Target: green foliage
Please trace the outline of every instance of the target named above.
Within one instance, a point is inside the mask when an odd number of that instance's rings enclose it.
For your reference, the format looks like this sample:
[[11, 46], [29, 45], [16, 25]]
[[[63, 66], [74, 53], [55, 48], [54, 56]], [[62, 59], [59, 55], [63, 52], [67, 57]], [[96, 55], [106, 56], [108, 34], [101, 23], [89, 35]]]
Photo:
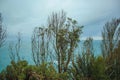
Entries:
[[[78, 46], [80, 39], [80, 35], [82, 34], [82, 30], [83, 26], [79, 26], [77, 25], [77, 21], [70, 18], [66, 18], [66, 15], [63, 10], [61, 13], [54, 13], [50, 18], [49, 16], [48, 22], [49, 26], [46, 28], [37, 27], [34, 31], [32, 37], [32, 54], [33, 60], [35, 63], [35, 65], [29, 65], [27, 61], [23, 60], [21, 60], [19, 55], [21, 39], [19, 34], [18, 38], [18, 42], [15, 47], [15, 51], [16, 53], [14, 55], [13, 47], [10, 47], [11, 53], [11, 57], [10, 55], [11, 61], [12, 59], [11, 64], [7, 66], [5, 70], [3, 70], [0, 74], [0, 80], [119, 80], [120, 78], [120, 27], [118, 27], [119, 23], [120, 23], [120, 19], [115, 19], [105, 24], [104, 29], [102, 33], [102, 39], [103, 37], [101, 48], [103, 56], [99, 56], [99, 55], [95, 57], [94, 54], [93, 40], [92, 38], [88, 38], [84, 41], [83, 45], [82, 52], [75, 56], [74, 55], [75, 50]], [[4, 41], [5, 41], [6, 33], [4, 30], [2, 33], [1, 28], [2, 30], [2, 24], [0, 24], [0, 32], [1, 36], [4, 32], [3, 39], [1, 37], [0, 43], [0, 47], [2, 46]], [[53, 65], [52, 61], [54, 58], [55, 62], [57, 59], [57, 68]], [[56, 54], [52, 54], [51, 50], [55, 50], [53, 52]], [[1, 14], [0, 16], [0, 23], [1, 21]], [[14, 60], [16, 59], [16, 56], [18, 60]], [[51, 45], [52, 43], [52, 47], [51, 49]]]
[[104, 58], [100, 56], [94, 57], [94, 53], [93, 48], [92, 38], [88, 38], [84, 41], [83, 48], [84, 48], [82, 53], [80, 56], [80, 54], [76, 57], [76, 61], [77, 62], [73, 63], [72, 69], [71, 67], [70, 72], [72, 73], [71, 77], [76, 80], [84, 80], [88, 79], [93, 80], [107, 80], [108, 78], [106, 74], [105, 75], [106, 68], [106, 64]]
[[0, 74], [0, 80], [4, 80], [6, 76], [5, 73], [6, 75], [6, 71], [4, 69]]
[[76, 47], [78, 46], [78, 42], [80, 41], [80, 36], [82, 32], [82, 26], [78, 26], [77, 21], [70, 18], [66, 18], [66, 13], [63, 11], [59, 13], [54, 13], [50, 16], [48, 21], [50, 22], [48, 24], [51, 26], [48, 26], [49, 31], [51, 32], [52, 40], [51, 40], [53, 47], [52, 49], [54, 50], [54, 55], [56, 58], [58, 66], [57, 68], [59, 73], [63, 73], [67, 71], [68, 69], [68, 65], [69, 65], [71, 60], [73, 60], [73, 54], [74, 56], [73, 52], [74, 52]]
[[107, 22], [103, 28], [102, 35], [102, 45], [101, 43], [102, 54], [104, 58], [109, 57], [107, 56], [112, 55], [110, 54], [115, 51], [113, 50], [117, 47], [115, 46], [119, 46], [117, 45], [120, 40], [119, 38], [120, 36], [120, 29], [119, 25], [120, 23], [120, 19], [113, 19], [109, 22]]
[[54, 68], [52, 64], [44, 63], [39, 66], [31, 65], [27, 65], [29, 64], [25, 61], [20, 61], [16, 63], [17, 62], [11, 61], [11, 65], [8, 65], [5, 71], [4, 69], [0, 74], [0, 79], [5, 80], [3, 79], [10, 80], [39, 80], [37, 79], [42, 80], [63, 80], [68, 78], [67, 75], [67, 73], [60, 73], [62, 74], [57, 73], [56, 69]]
[[108, 80], [108, 78], [106, 74], [105, 75], [106, 66], [104, 58], [100, 56], [99, 56], [93, 61], [92, 66], [92, 76], [93, 80]]
[[96, 58], [94, 57], [89, 57], [89, 63], [86, 62], [87, 59], [84, 59], [84, 55], [81, 57], [79, 56], [76, 63], [74, 63], [72, 68], [70, 69], [72, 74], [71, 77], [76, 80], [93, 79], [91, 80], [109, 80], [107, 75], [105, 74], [106, 68], [105, 60], [100, 56]]
[[120, 68], [118, 65], [120, 65], [120, 57], [119, 59], [120, 55], [119, 56], [120, 52], [120, 51], [116, 50], [119, 49], [120, 45], [120, 29], [119, 25], [120, 23], [120, 19], [113, 19], [109, 22], [107, 22], [103, 28], [104, 29], [102, 33], [102, 38], [103, 38], [101, 46], [103, 56], [105, 60], [107, 69], [106, 70], [106, 75], [110, 78], [108, 79], [115, 80], [119, 80], [120, 72], [118, 68]]
[[71, 73], [72, 71], [73, 79], [75, 79], [77, 80], [81, 78], [81, 80], [85, 78], [91, 79], [92, 75], [91, 76], [92, 72], [92, 64], [94, 60], [93, 51], [94, 50], [90, 47], [93, 47], [92, 43], [92, 39], [91, 38], [87, 38], [89, 39], [85, 40], [83, 46], [84, 48], [81, 55], [80, 53], [76, 58], [76, 62], [73, 63], [73, 66], [71, 70], [72, 70]]
[[9, 79], [14, 80], [18, 79], [23, 80], [25, 77], [24, 72], [25, 74], [25, 69], [27, 66], [28, 65], [26, 61], [20, 61], [16, 63], [17, 62], [11, 61], [11, 65], [8, 65], [6, 69], [6, 78]]

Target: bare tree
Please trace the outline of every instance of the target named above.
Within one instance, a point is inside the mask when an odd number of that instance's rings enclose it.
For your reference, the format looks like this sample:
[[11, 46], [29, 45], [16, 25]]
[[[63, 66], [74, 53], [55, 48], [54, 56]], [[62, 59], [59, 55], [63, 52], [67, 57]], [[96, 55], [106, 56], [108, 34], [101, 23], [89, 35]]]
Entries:
[[51, 53], [49, 47], [50, 46], [49, 43], [50, 41], [49, 32], [47, 28], [37, 27], [36, 27], [33, 32], [32, 38], [31, 39], [32, 53], [33, 60], [38, 67], [41, 63], [47, 62], [49, 58], [49, 62], [50, 60], [50, 56], [52, 56], [48, 53]]
[[2, 16], [0, 12], [0, 46], [1, 48], [4, 44], [6, 39], [6, 29], [3, 27], [2, 22]]
[[10, 43], [9, 46], [10, 55], [10, 59], [13, 61], [20, 61], [21, 60], [20, 55], [21, 42], [21, 33], [19, 31], [17, 38], [17, 42], [14, 46], [14, 43]]

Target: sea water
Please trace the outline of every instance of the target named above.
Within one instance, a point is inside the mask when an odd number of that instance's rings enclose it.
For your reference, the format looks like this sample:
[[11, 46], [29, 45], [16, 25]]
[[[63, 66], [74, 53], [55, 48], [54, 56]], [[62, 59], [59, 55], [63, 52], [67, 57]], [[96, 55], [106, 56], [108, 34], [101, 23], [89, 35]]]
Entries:
[[[7, 65], [9, 65], [11, 61], [10, 56], [9, 43], [11, 43], [11, 41], [6, 41], [6, 44], [1, 48], [0, 49], [0, 72], [4, 69], [5, 69]], [[29, 64], [34, 64], [34, 63], [32, 59], [32, 54], [31, 45], [31, 41], [29, 40], [25, 40], [23, 41], [22, 41], [20, 50], [19, 54], [20, 54], [21, 59], [27, 60]], [[95, 56], [100, 55], [101, 55], [101, 47], [100, 49], [101, 40], [93, 40], [93, 44]], [[15, 41], [12, 42], [13, 49], [16, 49], [15, 48], [15, 43], [18, 43]], [[81, 41], [79, 44], [79, 46], [83, 46], [82, 45], [84, 41]], [[80, 50], [79, 48], [78, 51]], [[16, 50], [12, 50], [14, 51]]]

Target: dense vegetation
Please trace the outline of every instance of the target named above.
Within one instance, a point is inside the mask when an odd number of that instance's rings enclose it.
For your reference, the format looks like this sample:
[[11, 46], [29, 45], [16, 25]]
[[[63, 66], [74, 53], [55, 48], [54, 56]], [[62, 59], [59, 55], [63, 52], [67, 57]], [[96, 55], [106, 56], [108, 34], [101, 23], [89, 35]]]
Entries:
[[[14, 45], [9, 45], [10, 53], [11, 64], [8, 65], [7, 68], [0, 73], [0, 80], [119, 80], [120, 78], [120, 29], [119, 25], [120, 21], [120, 19], [114, 19], [109, 22], [107, 22], [103, 28], [102, 35], [101, 51], [101, 55], [95, 56], [94, 55], [93, 39], [90, 37], [86, 39], [83, 43], [83, 45], [79, 45], [80, 39], [80, 35], [82, 34], [82, 30], [83, 26], [78, 26], [77, 21], [70, 18], [67, 18], [65, 12], [63, 11], [59, 13], [53, 13], [48, 19], [48, 23], [47, 27], [36, 27], [33, 32], [33, 34], [31, 38], [31, 42], [32, 50], [31, 48], [33, 60], [35, 64], [36, 65], [29, 65], [27, 61], [22, 59], [21, 58], [19, 54], [20, 49], [21, 45], [21, 38], [19, 33], [18, 36], [18, 41], [15, 45], [15, 50], [13, 47]], [[5, 38], [1, 38], [3, 36], [2, 33], [2, 25], [0, 22], [0, 43], [1, 45], [3, 39], [5, 42]], [[76, 50], [80, 50], [78, 46], [83, 46], [82, 50], [77, 53], [76, 54]], [[5, 36], [6, 38], [6, 33]]]

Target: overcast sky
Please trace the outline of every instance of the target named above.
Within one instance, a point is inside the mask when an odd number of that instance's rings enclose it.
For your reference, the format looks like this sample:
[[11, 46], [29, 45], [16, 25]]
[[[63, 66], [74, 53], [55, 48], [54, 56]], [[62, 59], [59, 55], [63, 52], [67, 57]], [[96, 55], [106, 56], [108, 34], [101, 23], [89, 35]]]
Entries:
[[101, 35], [101, 32], [102, 28], [106, 22], [111, 20], [113, 18], [120, 18], [120, 0], [0, 0], [0, 12], [2, 13], [3, 21], [3, 25], [7, 27], [8, 34], [12, 36], [16, 35], [16, 33], [20, 32], [25, 36], [31, 36], [33, 29], [38, 26], [45, 25], [47, 22], [47, 18], [53, 11], [56, 12], [63, 10], [67, 13], [67, 16], [72, 18], [78, 21], [79, 24], [84, 26], [82, 38], [88, 37], [90, 36], [95, 38], [93, 39], [99, 39]]

